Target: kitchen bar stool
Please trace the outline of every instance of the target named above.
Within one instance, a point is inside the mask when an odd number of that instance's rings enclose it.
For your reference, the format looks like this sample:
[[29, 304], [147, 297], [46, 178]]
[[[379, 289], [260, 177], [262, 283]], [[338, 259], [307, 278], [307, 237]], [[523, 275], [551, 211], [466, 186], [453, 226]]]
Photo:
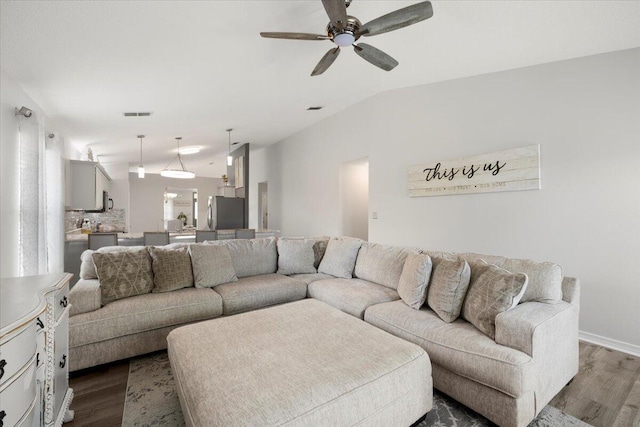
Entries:
[[200, 243], [206, 241], [216, 240], [218, 239], [217, 232], [218, 231], [206, 230], [196, 230], [196, 243]]
[[147, 246], [151, 245], [156, 246], [163, 246], [169, 244], [169, 232], [143, 232], [144, 241], [144, 245]]
[[255, 237], [255, 229], [236, 229], [235, 232], [235, 238], [238, 239], [254, 239]]
[[88, 247], [92, 250], [96, 250], [102, 247], [109, 246], [117, 246], [118, 244], [117, 233], [92, 233], [88, 235]]

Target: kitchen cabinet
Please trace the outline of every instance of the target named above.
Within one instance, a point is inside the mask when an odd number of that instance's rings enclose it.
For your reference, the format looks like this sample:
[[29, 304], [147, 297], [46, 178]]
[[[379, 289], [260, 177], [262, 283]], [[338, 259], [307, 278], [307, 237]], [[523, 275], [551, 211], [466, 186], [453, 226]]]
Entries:
[[224, 186], [222, 187], [218, 187], [218, 194], [219, 196], [228, 197], [236, 197], [236, 190], [234, 187], [228, 186]]
[[104, 192], [108, 192], [110, 188], [110, 178], [106, 172], [98, 162], [68, 160], [66, 166], [66, 210], [75, 210], [100, 211], [109, 208], [104, 203]]

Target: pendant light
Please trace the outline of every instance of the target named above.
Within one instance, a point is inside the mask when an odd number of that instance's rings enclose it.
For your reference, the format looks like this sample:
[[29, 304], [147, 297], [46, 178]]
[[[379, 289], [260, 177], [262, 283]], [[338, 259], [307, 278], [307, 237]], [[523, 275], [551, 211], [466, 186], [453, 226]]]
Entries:
[[144, 167], [142, 163], [142, 139], [146, 136], [144, 135], [140, 135], [136, 136], [140, 139], [140, 162], [138, 168], [138, 177], [140, 178], [144, 178], [145, 176], [145, 172]]
[[234, 129], [230, 128], [226, 130], [228, 133], [228, 151], [227, 162], [227, 166], [232, 166], [233, 164], [233, 158], [231, 155], [231, 131]]
[[[180, 142], [183, 137], [176, 137], [177, 142], [178, 146], [178, 153], [176, 157], [161, 171], [161, 176], [170, 178], [189, 179], [195, 178], [195, 173], [187, 170], [186, 169], [182, 161], [180, 151]], [[180, 169], [168, 169], [172, 162], [177, 159], [180, 165]]]

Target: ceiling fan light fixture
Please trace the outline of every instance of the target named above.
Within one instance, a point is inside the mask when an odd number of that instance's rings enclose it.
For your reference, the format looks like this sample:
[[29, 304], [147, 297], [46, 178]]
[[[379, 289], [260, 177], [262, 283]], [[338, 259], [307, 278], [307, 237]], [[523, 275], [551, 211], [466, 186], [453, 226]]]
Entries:
[[[183, 137], [176, 137], [178, 145], [178, 153], [176, 157], [161, 171], [160, 175], [164, 177], [182, 179], [190, 179], [195, 178], [195, 173], [187, 170], [184, 165], [181, 158], [180, 149], [180, 142]], [[173, 162], [176, 158], [182, 169], [169, 169], [169, 167]]]
[[336, 35], [333, 40], [335, 44], [341, 47], [345, 47], [350, 46], [355, 42], [355, 38], [353, 34], [346, 32]]

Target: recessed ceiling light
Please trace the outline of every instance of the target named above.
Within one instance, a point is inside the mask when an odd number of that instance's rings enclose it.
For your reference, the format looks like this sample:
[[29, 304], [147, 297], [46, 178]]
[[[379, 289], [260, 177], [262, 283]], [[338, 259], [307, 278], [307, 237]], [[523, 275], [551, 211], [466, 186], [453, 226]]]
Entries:
[[199, 153], [201, 148], [193, 146], [189, 146], [187, 147], [181, 147], [179, 151], [181, 155], [185, 155]]
[[324, 107], [320, 106], [313, 106], [311, 107], [310, 107], [306, 110], [313, 111], [320, 110]]

